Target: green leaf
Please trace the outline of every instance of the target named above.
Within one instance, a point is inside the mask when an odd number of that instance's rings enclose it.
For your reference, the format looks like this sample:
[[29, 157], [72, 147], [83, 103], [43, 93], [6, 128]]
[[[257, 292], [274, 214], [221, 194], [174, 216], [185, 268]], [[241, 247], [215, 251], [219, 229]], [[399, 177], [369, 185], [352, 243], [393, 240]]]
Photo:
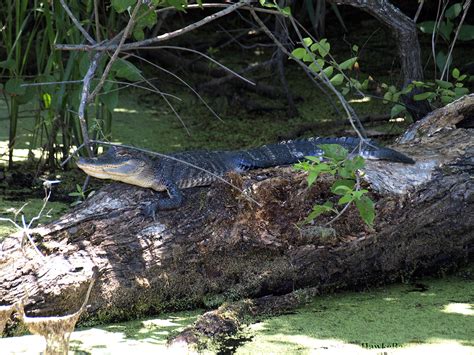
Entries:
[[343, 195], [338, 201], [338, 205], [341, 205], [349, 203], [353, 201], [354, 199], [352, 195], [350, 194], [345, 194], [347, 195]]
[[138, 81], [142, 79], [141, 72], [137, 67], [130, 62], [120, 58], [118, 60], [114, 62], [112, 66], [112, 70], [116, 72], [116, 76], [122, 78], [124, 78], [130, 81]]
[[413, 99], [416, 101], [420, 101], [434, 98], [437, 95], [433, 92], [425, 92], [423, 93], [417, 94], [413, 96]]
[[89, 53], [85, 52], [83, 53], [79, 53], [80, 58], [79, 59], [78, 66], [79, 64], [79, 73], [81, 77], [84, 77], [86, 74], [90, 66], [90, 62]]
[[339, 68], [342, 70], [352, 69], [352, 68], [356, 62], [358, 58], [359, 57], [354, 57], [349, 59], [348, 59], [343, 62], [339, 64]]
[[340, 73], [339, 73], [335, 75], [330, 79], [330, 81], [334, 86], [338, 86], [342, 84], [344, 80], [344, 76]]
[[436, 79], [435, 81], [438, 86], [444, 89], [449, 89], [453, 87], [454, 86], [451, 82], [442, 80], [438, 80]]
[[15, 96], [21, 95], [25, 94], [26, 90], [26, 87], [20, 86], [24, 83], [23, 79], [19, 78], [10, 78], [5, 84], [5, 91], [9, 94]]
[[311, 52], [306, 52], [306, 54], [304, 55], [302, 60], [305, 62], [313, 62], [314, 54], [310, 53]]
[[323, 71], [328, 78], [330, 78], [332, 75], [334, 70], [333, 66], [328, 66], [328, 67], [323, 70]]
[[356, 53], [358, 52], [359, 48], [357, 45], [353, 45], [352, 47], [352, 51]]
[[341, 146], [342, 145], [334, 144], [321, 144], [317, 146], [322, 149], [324, 152], [324, 156], [337, 162], [342, 161], [347, 158], [348, 154], [348, 150]]
[[353, 199], [360, 199], [364, 194], [368, 193], [368, 190], [363, 189], [361, 190], [357, 190], [352, 192], [353, 197], [355, 198]]
[[384, 101], [382, 102], [385, 104], [392, 101], [393, 97], [393, 94], [389, 91], [385, 93], [383, 97]]
[[452, 74], [453, 78], [458, 79], [460, 77], [460, 73], [459, 69], [455, 68], [452, 70]]
[[308, 47], [312, 45], [313, 41], [310, 37], [307, 37], [303, 39], [303, 42], [306, 47]]
[[331, 188], [331, 192], [332, 192], [339, 195], [344, 195], [347, 193], [349, 193], [354, 189], [355, 181], [350, 179], [341, 179], [334, 182]]
[[311, 222], [313, 220], [317, 217], [324, 213], [334, 211], [330, 202], [327, 202], [323, 205], [314, 205], [312, 211], [305, 220], [305, 223]]
[[8, 69], [9, 70], [13, 70], [15, 67], [16, 62], [13, 58], [7, 60], [1, 61], [0, 62], [0, 68]]
[[48, 109], [51, 107], [51, 103], [52, 99], [50, 94], [48, 93], [43, 93], [41, 96], [42, 101], [45, 108]]
[[312, 186], [313, 184], [317, 179], [319, 174], [318, 171], [310, 171], [307, 178], [308, 187]]
[[426, 21], [418, 24], [419, 29], [424, 33], [431, 34], [434, 32], [434, 29], [436, 25], [436, 22], [434, 21]]
[[281, 13], [282, 13], [287, 16], [291, 16], [291, 8], [289, 6], [285, 6], [287, 7], [281, 8], [279, 9]]
[[127, 10], [127, 9], [135, 4], [137, 0], [112, 0], [111, 3], [116, 12], [121, 13]]
[[458, 40], [463, 41], [467, 41], [474, 40], [474, 25], [472, 25], [464, 24], [459, 31], [458, 38]]
[[[168, 4], [171, 6], [175, 7], [175, 9], [181, 11], [185, 11], [185, 9], [187, 5], [187, 0], [167, 0]], [[267, 4], [265, 6], [269, 7], [267, 2]], [[277, 7], [276, 5], [275, 7]]]
[[134, 39], [135, 39], [139, 41], [143, 40], [145, 38], [145, 34], [143, 30], [144, 29], [139, 28], [135, 28], [132, 33]]
[[118, 86], [117, 84], [108, 82], [109, 85], [104, 85], [104, 90], [103, 88], [104, 93], [99, 96], [100, 101], [105, 105], [107, 109], [111, 112], [117, 107], [119, 98]]
[[440, 98], [440, 99], [443, 104], [447, 104], [452, 102], [454, 101], [454, 97], [452, 96], [446, 96], [442, 95]]
[[298, 59], [302, 59], [306, 54], [306, 52], [307, 52], [305, 48], [297, 48], [293, 50], [292, 53], [293, 56]]
[[391, 118], [401, 117], [401, 113], [405, 112], [406, 109], [405, 106], [398, 104], [397, 104], [393, 106], [391, 110]]
[[447, 20], [440, 23], [439, 28], [439, 33], [443, 36], [446, 41], [450, 41], [450, 37], [453, 31], [453, 24], [451, 21]]
[[[440, 51], [436, 56], [436, 64], [439, 70], [442, 71], [446, 63], [447, 59], [447, 55], [442, 51]], [[451, 65], [452, 59], [451, 55], [450, 57], [449, 64], [447, 65]]]
[[312, 52], [318, 51], [318, 52], [323, 59], [326, 55], [327, 56], [330, 50], [330, 45], [327, 41], [327, 39], [321, 39], [320, 41], [313, 44], [310, 48]]
[[324, 64], [325, 64], [323, 59], [317, 59], [317, 60], [312, 62], [309, 66], [309, 69], [316, 73], [320, 73], [320, 71], [324, 68]]
[[446, 18], [451, 19], [453, 19], [457, 17], [461, 12], [462, 8], [461, 3], [457, 3], [455, 4], [454, 4], [447, 9], [445, 13]]
[[375, 218], [375, 209], [373, 201], [368, 197], [367, 196], [363, 196], [359, 199], [355, 201], [356, 206], [359, 211], [360, 215], [364, 221], [367, 225], [372, 226]]
[[454, 89], [456, 96], [456, 98], [458, 98], [465, 95], [469, 94], [469, 89], [462, 87], [458, 87], [454, 88]]
[[146, 27], [147, 28], [152, 29], [155, 24], [156, 24], [157, 20], [157, 15], [155, 11], [149, 11], [149, 8], [145, 7], [141, 7], [138, 12], [137, 18], [138, 20], [135, 25], [142, 29]]
[[355, 173], [356, 171], [364, 168], [365, 164], [365, 159], [361, 156], [357, 155], [351, 159], [346, 160], [345, 163], [345, 167]]
[[25, 104], [37, 98], [37, 91], [35, 87], [31, 86], [27, 86], [23, 88], [25, 88], [25, 92], [17, 97], [17, 100], [19, 104]]
[[313, 162], [318, 164], [321, 163], [321, 157], [317, 156], [305, 156], [305, 160], [306, 159]]

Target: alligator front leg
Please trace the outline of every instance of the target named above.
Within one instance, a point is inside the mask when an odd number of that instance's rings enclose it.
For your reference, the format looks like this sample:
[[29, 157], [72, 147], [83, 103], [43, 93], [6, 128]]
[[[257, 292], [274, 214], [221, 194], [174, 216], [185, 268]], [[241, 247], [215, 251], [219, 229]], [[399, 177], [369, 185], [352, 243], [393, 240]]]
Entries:
[[171, 183], [167, 183], [166, 187], [169, 197], [170, 198], [163, 198], [156, 201], [144, 207], [143, 212], [147, 217], [151, 217], [155, 220], [156, 211], [163, 210], [168, 210], [175, 209], [181, 206], [183, 200], [183, 196], [180, 190], [175, 184]]

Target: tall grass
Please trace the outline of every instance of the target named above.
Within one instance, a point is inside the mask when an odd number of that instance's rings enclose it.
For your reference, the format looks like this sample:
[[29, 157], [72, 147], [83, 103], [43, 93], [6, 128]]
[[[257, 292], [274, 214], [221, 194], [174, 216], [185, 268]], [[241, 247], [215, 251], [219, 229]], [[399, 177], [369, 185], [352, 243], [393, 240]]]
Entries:
[[[62, 52], [54, 49], [55, 43], [72, 43], [79, 44], [83, 42], [83, 38], [62, 8], [59, 1], [8, 0], [0, 2], [0, 38], [4, 48], [0, 48], [0, 72], [4, 87], [3, 93], [7, 105], [9, 125], [8, 145], [9, 167], [13, 165], [13, 154], [18, 138], [19, 120], [30, 119], [34, 122], [29, 149], [42, 148], [43, 153], [41, 161], [52, 168], [69, 153], [71, 146], [80, 144], [82, 140], [76, 113], [79, 103], [81, 84], [67, 82], [81, 80], [88, 65], [88, 53]], [[110, 136], [112, 117], [103, 100], [96, 101], [95, 110], [89, 112], [100, 124], [90, 125], [98, 131], [95, 135]], [[71, 9], [79, 19], [87, 19], [81, 22], [87, 29], [91, 28], [90, 20], [93, 7], [93, 0], [85, 2], [70, 2]], [[110, 25], [115, 25], [115, 16], [104, 17], [108, 23], [98, 30], [103, 31]], [[20, 116], [21, 106], [29, 107], [28, 112], [34, 112], [30, 117]], [[33, 83], [44, 83], [40, 86], [22, 86]], [[103, 13], [107, 10], [102, 8]]]

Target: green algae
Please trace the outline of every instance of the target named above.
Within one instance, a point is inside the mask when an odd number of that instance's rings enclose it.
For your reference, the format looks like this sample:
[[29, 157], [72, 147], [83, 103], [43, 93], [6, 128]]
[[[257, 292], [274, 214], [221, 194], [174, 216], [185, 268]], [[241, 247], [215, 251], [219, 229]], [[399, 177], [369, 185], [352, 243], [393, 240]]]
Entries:
[[439, 351], [443, 349], [453, 349], [457, 353], [469, 353], [474, 351], [474, 282], [459, 277], [452, 276], [444, 279], [426, 279], [422, 281], [424, 287], [420, 290], [411, 285], [396, 285], [363, 292], [353, 292], [317, 297], [310, 303], [298, 309], [294, 313], [273, 317], [251, 325], [243, 332], [253, 339], [237, 349], [237, 354], [273, 353], [278, 354], [328, 352], [332, 350], [359, 352], [384, 348], [399, 352], [428, 349]]
[[[82, 328], [77, 330], [72, 333], [70, 341], [70, 354], [115, 354], [133, 351], [137, 354], [163, 353], [167, 351], [166, 344], [169, 337], [193, 323], [199, 314], [199, 310], [196, 311], [182, 312], [163, 314], [159, 317], [100, 326], [92, 328]], [[44, 348], [45, 344], [44, 339], [39, 336], [28, 335], [24, 336], [0, 339], [0, 346], [3, 354], [37, 354]]]

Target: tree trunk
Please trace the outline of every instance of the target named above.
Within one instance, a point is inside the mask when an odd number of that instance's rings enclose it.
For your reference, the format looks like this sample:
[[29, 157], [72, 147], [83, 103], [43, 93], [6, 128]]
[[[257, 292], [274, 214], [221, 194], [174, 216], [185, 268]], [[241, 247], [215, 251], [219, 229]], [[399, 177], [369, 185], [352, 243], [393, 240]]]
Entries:
[[[21, 246], [22, 235], [11, 235], [0, 244], [0, 304], [11, 305], [23, 297], [27, 314], [39, 316], [70, 313], [77, 310], [83, 299], [95, 266], [100, 271], [91, 293], [88, 317], [98, 317], [102, 320], [130, 318], [167, 309], [181, 309], [196, 306], [216, 306], [226, 300], [284, 294], [300, 288], [315, 287], [321, 292], [393, 282], [422, 273], [433, 273], [466, 262], [473, 252], [474, 240], [474, 182], [472, 178], [474, 167], [474, 130], [453, 128], [409, 140], [395, 148], [410, 155], [417, 161], [416, 166], [368, 160], [365, 171], [376, 205], [377, 216], [374, 228], [365, 226], [354, 208], [350, 208], [330, 228], [313, 225], [302, 227], [296, 226], [308, 213], [315, 202], [321, 203], [332, 197], [328, 191], [332, 179], [326, 178], [308, 190], [305, 173], [296, 172], [290, 168], [273, 168], [229, 176], [233, 183], [241, 186], [244, 192], [237, 191], [222, 183], [203, 188], [187, 189], [185, 205], [174, 211], [160, 212], [156, 221], [144, 217], [141, 212], [142, 205], [154, 199], [154, 193], [149, 190], [122, 184], [110, 184], [72, 211], [53, 223], [33, 230], [31, 234], [45, 259], [40, 258], [28, 242]], [[472, 117], [474, 94], [443, 109], [452, 116]], [[321, 226], [332, 217], [324, 217], [316, 222]], [[261, 205], [249, 201], [249, 195]]]

